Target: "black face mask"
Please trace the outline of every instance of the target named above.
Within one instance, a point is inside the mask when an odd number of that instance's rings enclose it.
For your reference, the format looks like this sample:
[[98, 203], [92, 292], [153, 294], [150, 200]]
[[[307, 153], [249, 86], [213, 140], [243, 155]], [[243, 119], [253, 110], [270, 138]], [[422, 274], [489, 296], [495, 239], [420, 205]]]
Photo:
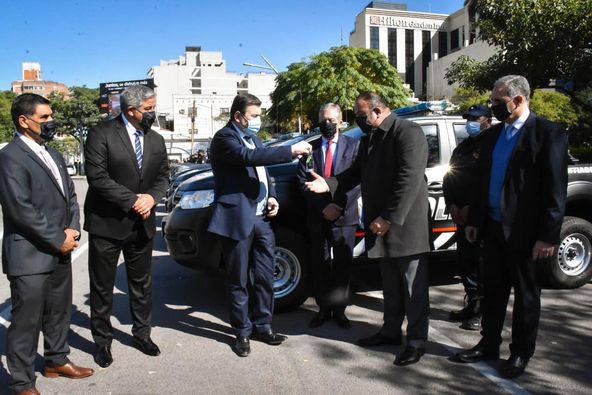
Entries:
[[320, 125], [320, 131], [323, 137], [327, 139], [332, 139], [336, 133], [337, 129], [337, 125], [336, 123], [332, 123], [322, 122]]
[[40, 123], [30, 118], [27, 118], [30, 120], [36, 123], [40, 126], [40, 131], [39, 136], [46, 142], [47, 142], [51, 141], [54, 137], [57, 131], [57, 122], [54, 120], [49, 121]]
[[372, 125], [367, 124], [367, 116], [358, 116], [354, 119], [359, 128], [365, 133], [370, 133], [372, 129]]
[[142, 113], [143, 117], [140, 123], [140, 125], [143, 129], [144, 132], [148, 132], [150, 129], [156, 118], [156, 115], [154, 111], [149, 111], [151, 112], [144, 112]]
[[502, 122], [504, 121], [511, 116], [512, 113], [507, 109], [507, 102], [504, 103], [502, 103], [495, 105], [491, 106], [491, 110], [496, 119]]

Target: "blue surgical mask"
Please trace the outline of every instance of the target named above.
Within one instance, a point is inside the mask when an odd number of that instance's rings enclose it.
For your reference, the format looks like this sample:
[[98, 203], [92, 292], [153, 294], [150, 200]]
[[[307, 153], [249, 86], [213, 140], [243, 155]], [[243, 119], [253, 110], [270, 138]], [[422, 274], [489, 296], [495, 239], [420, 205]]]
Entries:
[[470, 137], [474, 137], [478, 135], [481, 131], [481, 126], [480, 122], [476, 121], [468, 121], [466, 124], [466, 130], [468, 134]]
[[259, 131], [261, 127], [261, 119], [262, 118], [258, 117], [248, 120], [247, 120], [248, 124], [248, 125], [245, 129], [245, 131], [247, 131], [253, 134], [257, 134]]

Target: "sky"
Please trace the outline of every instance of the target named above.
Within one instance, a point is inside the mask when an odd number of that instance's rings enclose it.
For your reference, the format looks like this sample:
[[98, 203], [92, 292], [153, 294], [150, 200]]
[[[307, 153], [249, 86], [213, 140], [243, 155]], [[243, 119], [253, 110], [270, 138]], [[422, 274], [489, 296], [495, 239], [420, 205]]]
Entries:
[[[0, 0], [0, 90], [9, 90], [11, 81], [22, 79], [21, 64], [25, 62], [40, 62], [43, 79], [61, 82], [69, 86], [87, 86], [93, 88], [104, 82], [143, 79], [150, 68], [159, 64], [160, 60], [176, 59], [183, 54], [186, 46], [201, 46], [204, 51], [221, 51], [227, 63], [227, 70], [241, 73], [262, 71], [242, 64], [248, 62], [263, 65], [262, 54], [280, 71], [285, 70], [288, 65], [333, 47], [349, 43], [349, 34], [354, 28], [355, 18], [371, 0], [296, 0], [292, 1], [268, 0], [98, 0], [30, 0], [26, 1]], [[449, 14], [463, 7], [463, 0], [406, 0], [407, 10]]]

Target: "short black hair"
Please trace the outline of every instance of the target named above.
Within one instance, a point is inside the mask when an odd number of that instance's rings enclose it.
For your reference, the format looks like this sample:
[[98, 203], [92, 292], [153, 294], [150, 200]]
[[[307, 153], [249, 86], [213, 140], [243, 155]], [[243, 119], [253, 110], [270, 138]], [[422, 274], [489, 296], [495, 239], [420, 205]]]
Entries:
[[244, 115], [246, 111], [248, 106], [261, 106], [262, 103], [260, 99], [253, 95], [248, 93], [241, 93], [235, 97], [231, 106], [230, 113], [230, 120], [232, 120], [234, 115], [237, 111]]
[[356, 101], [360, 100], [369, 103], [371, 108], [388, 108], [388, 104], [382, 96], [377, 93], [373, 92], [364, 92], [357, 95]]
[[11, 110], [11, 117], [14, 124], [17, 129], [19, 128], [18, 120], [19, 116], [23, 115], [27, 117], [30, 117], [34, 115], [36, 111], [38, 105], [49, 105], [50, 101], [42, 96], [36, 94], [30, 93], [23, 93], [16, 98], [12, 103]]

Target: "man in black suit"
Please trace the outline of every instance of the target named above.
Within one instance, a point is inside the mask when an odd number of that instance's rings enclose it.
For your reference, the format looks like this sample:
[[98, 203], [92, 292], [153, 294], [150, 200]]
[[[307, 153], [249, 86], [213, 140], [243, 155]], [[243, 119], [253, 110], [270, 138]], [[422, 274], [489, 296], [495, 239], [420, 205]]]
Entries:
[[240, 94], [235, 97], [230, 110], [230, 120], [226, 126], [217, 132], [212, 140], [210, 151], [212, 168], [215, 178], [215, 202], [208, 230], [222, 237], [223, 258], [228, 274], [228, 284], [230, 311], [230, 323], [236, 336], [234, 350], [241, 358], [250, 354], [249, 337], [273, 345], [280, 345], [287, 337], [273, 332], [271, 325], [273, 309], [273, 283], [275, 238], [270, 220], [277, 215], [279, 208], [274, 186], [264, 166], [291, 161], [294, 156], [310, 154], [310, 144], [303, 142], [290, 146], [264, 147], [256, 135], [261, 125], [261, 100], [250, 94]]
[[[331, 191], [337, 204], [342, 207], [346, 192], [360, 184], [364, 209], [365, 245], [369, 259], [380, 259], [384, 301], [384, 323], [380, 331], [374, 335], [359, 340], [360, 345], [370, 347], [401, 343], [401, 326], [406, 315], [408, 319], [406, 348], [394, 363], [401, 366], [417, 363], [425, 352], [425, 344], [427, 340], [429, 307], [428, 278], [426, 255], [430, 250], [428, 221], [429, 209], [427, 186], [425, 175], [428, 153], [427, 141], [419, 125], [397, 117], [390, 110], [384, 99], [376, 93], [361, 93], [355, 103], [356, 124], [366, 133], [361, 139], [357, 158], [350, 168], [332, 178], [324, 179], [312, 172], [314, 180], [305, 184], [312, 192], [323, 193]], [[325, 213], [327, 218], [336, 218], [342, 213], [333, 206], [329, 206]]]
[[309, 180], [307, 173], [311, 170], [328, 177], [338, 174], [351, 166], [357, 154], [359, 141], [339, 133], [342, 122], [342, 112], [338, 104], [328, 103], [320, 107], [319, 113], [320, 129], [322, 136], [312, 142], [312, 156], [300, 158], [297, 175], [307, 197], [307, 219], [311, 249], [311, 265], [313, 290], [319, 311], [310, 322], [311, 327], [319, 327], [326, 321], [333, 318], [341, 328], [348, 329], [351, 324], [345, 313], [350, 297], [349, 282], [355, 242], [355, 233], [358, 222], [358, 199], [360, 195], [359, 186], [347, 192], [347, 202], [344, 210], [339, 218], [333, 221], [326, 220], [323, 215], [324, 208], [332, 202], [330, 193], [316, 194], [307, 191], [304, 184]]
[[112, 362], [111, 346], [113, 334], [110, 318], [112, 307], [113, 291], [118, 259], [122, 251], [125, 260], [129, 293], [130, 308], [133, 322], [132, 331], [135, 346], [147, 355], [156, 356], [160, 354], [159, 348], [151, 339], [152, 284], [151, 277], [153, 237], [155, 233], [155, 207], [165, 194], [168, 183], [168, 161], [163, 136], [150, 129], [155, 117], [156, 96], [151, 89], [139, 85], [126, 88], [121, 95], [121, 113], [118, 117], [100, 124], [90, 130], [85, 146], [86, 170], [89, 187], [85, 203], [85, 228], [89, 233], [89, 258], [91, 329], [97, 348], [93, 358], [100, 367], [108, 367]]
[[56, 127], [49, 101], [40, 95], [26, 93], [17, 97], [12, 104], [11, 115], [17, 130], [16, 136], [0, 153], [0, 202], [3, 212], [4, 233], [2, 243], [2, 257], [3, 271], [7, 276], [10, 283], [12, 307], [12, 320], [7, 332], [7, 364], [12, 377], [11, 390], [18, 394], [36, 394], [34, 365], [40, 328], [43, 332], [45, 367], [43, 373], [46, 377], [84, 378], [93, 374], [93, 370], [77, 366], [68, 360], [69, 349], [67, 338], [70, 325], [72, 294], [71, 252], [77, 247], [80, 234], [79, 211], [74, 185], [67, 172], [65, 163], [59, 152], [45, 144], [54, 137]]
[[465, 234], [465, 228], [475, 191], [479, 185], [480, 177], [477, 164], [480, 156], [481, 133], [492, 125], [492, 112], [486, 105], [476, 104], [471, 106], [463, 116], [467, 121], [465, 128], [468, 135], [453, 151], [449, 164], [449, 169], [443, 180], [443, 189], [444, 197], [452, 219], [457, 227], [456, 236], [456, 259], [460, 268], [462, 281], [465, 291], [466, 304], [462, 309], [450, 312], [450, 320], [461, 323], [460, 328], [468, 330], [479, 330], [481, 321], [481, 303], [483, 295], [482, 282], [480, 271], [481, 254], [479, 245], [475, 243], [468, 243]]
[[558, 242], [565, 209], [567, 186], [567, 135], [561, 126], [537, 116], [529, 110], [528, 103], [530, 92], [528, 81], [523, 76], [509, 75], [496, 80], [491, 95], [492, 112], [501, 123], [487, 130], [482, 139], [480, 162], [481, 184], [478, 203], [469, 215], [469, 224], [466, 228], [467, 239], [474, 243], [480, 233], [484, 241], [485, 254], [484, 277], [484, 295], [481, 340], [474, 348], [456, 354], [459, 360], [468, 363], [499, 358], [499, 348], [502, 341], [501, 335], [511, 288], [515, 288], [512, 322], [511, 356], [502, 366], [500, 372], [504, 377], [513, 378], [520, 376], [534, 353], [540, 313], [540, 299], [541, 289], [536, 273], [542, 259], [551, 258]]

